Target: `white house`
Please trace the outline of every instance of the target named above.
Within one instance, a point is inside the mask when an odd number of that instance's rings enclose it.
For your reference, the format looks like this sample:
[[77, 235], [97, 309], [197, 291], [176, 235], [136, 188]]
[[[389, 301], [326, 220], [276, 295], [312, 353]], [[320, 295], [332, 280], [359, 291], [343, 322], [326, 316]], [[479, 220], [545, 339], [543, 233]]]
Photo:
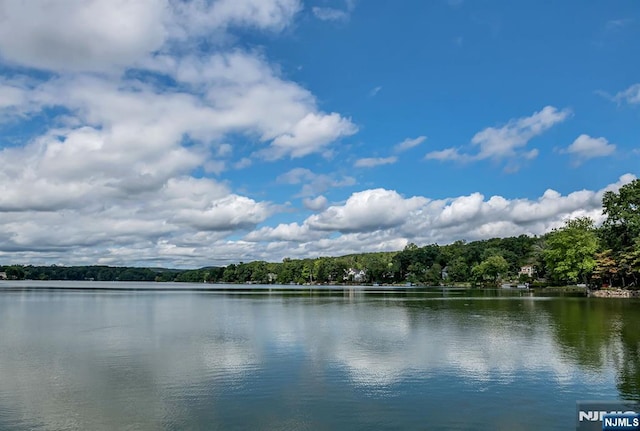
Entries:
[[366, 277], [366, 271], [364, 270], [359, 270], [352, 268], [347, 269], [349, 270], [345, 270], [345, 274], [343, 278], [344, 281], [352, 280], [355, 282], [361, 282], [365, 281]]
[[526, 275], [530, 277], [533, 277], [535, 270], [533, 266], [531, 265], [524, 265], [526, 266], [522, 266], [519, 272], [519, 275]]

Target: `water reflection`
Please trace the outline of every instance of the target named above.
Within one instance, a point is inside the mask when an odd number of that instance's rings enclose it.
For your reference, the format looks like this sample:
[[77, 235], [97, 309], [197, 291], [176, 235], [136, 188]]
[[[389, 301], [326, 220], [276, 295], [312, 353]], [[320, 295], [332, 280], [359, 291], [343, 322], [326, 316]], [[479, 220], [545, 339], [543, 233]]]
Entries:
[[[576, 400], [586, 398], [639, 399], [639, 313], [636, 301], [597, 301], [584, 299], [439, 297], [431, 295], [370, 295], [359, 292], [317, 296], [180, 293], [12, 292], [0, 294], [0, 429], [306, 429], [424, 428], [426, 418], [440, 429], [539, 429], [539, 423], [522, 424], [522, 417], [533, 417], [538, 408], [548, 409], [549, 419], [546, 429], [572, 428]], [[495, 406], [509, 402], [510, 412], [495, 413]], [[460, 404], [474, 417], [460, 417]]]
[[554, 338], [562, 350], [563, 354], [584, 369], [600, 370], [613, 364], [616, 372], [617, 385], [622, 399], [640, 400], [640, 313], [638, 300], [601, 299], [581, 300], [554, 301], [550, 303], [550, 315], [553, 321]]

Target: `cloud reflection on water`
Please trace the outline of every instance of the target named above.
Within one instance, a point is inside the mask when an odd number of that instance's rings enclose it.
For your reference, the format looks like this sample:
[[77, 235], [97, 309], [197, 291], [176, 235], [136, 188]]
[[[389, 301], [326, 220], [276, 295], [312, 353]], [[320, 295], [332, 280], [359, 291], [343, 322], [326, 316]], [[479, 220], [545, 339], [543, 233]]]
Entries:
[[[192, 402], [207, 400], [208, 404], [224, 398], [241, 386], [254, 391], [289, 393], [303, 380], [308, 385], [335, 384], [342, 372], [348, 379], [344, 386], [393, 394], [394, 385], [445, 377], [467, 382], [478, 392], [490, 382], [507, 385], [521, 379], [552, 379], [556, 388], [588, 381], [597, 386], [614, 387], [615, 370], [611, 365], [600, 369], [581, 368], [559, 345], [546, 301], [522, 299], [493, 302], [474, 300], [388, 301], [365, 296], [320, 298], [180, 293], [32, 293], [0, 295], [0, 428], [3, 421], [24, 421], [34, 428], [51, 429], [124, 428], [133, 424], [136, 429], [159, 429], [170, 423], [188, 422]], [[606, 364], [610, 361], [609, 352], [613, 347], [602, 347]]]

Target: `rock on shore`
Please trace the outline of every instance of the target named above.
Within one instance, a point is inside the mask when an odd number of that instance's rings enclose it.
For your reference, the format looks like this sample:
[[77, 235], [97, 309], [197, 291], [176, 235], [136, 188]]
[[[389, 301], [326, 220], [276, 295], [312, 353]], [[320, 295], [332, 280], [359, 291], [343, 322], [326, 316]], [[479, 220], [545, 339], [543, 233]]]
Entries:
[[589, 296], [593, 297], [610, 298], [623, 298], [640, 297], [640, 290], [613, 289], [603, 289], [599, 290], [589, 291]]

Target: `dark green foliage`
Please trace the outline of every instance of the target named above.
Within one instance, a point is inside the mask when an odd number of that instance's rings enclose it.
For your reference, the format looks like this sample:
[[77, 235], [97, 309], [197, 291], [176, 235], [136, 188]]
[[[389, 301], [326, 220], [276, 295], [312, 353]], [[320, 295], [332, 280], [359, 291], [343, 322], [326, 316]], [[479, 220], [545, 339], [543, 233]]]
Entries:
[[86, 266], [58, 266], [54, 265], [50, 266], [20, 266], [15, 265], [11, 266], [0, 267], [2, 271], [6, 272], [7, 278], [12, 279], [55, 280], [84, 280], [107, 281], [173, 281], [179, 270], [159, 269], [132, 267]]
[[603, 201], [604, 213], [607, 217], [599, 232], [599, 236], [601, 244], [601, 252], [598, 257], [598, 270], [596, 274], [598, 281], [603, 283], [607, 282], [616, 285], [638, 287], [640, 279], [640, 178], [621, 187], [618, 192], [608, 191], [603, 194]]
[[471, 274], [473, 281], [481, 283], [487, 283], [494, 284], [505, 277], [508, 273], [509, 268], [509, 264], [505, 258], [497, 253], [488, 257], [479, 264], [472, 268]]
[[602, 237], [607, 248], [622, 249], [632, 246], [635, 241], [640, 237], [640, 179], [637, 179], [632, 182], [621, 187], [617, 193], [610, 191], [605, 192], [603, 196], [603, 212], [607, 217], [603, 225], [602, 232]]
[[598, 247], [598, 242], [593, 220], [585, 217], [572, 220], [568, 220], [562, 228], [554, 230], [546, 236], [546, 247], [543, 253], [546, 265], [553, 280], [559, 283], [575, 283], [580, 282], [587, 283], [596, 264], [594, 257]]

